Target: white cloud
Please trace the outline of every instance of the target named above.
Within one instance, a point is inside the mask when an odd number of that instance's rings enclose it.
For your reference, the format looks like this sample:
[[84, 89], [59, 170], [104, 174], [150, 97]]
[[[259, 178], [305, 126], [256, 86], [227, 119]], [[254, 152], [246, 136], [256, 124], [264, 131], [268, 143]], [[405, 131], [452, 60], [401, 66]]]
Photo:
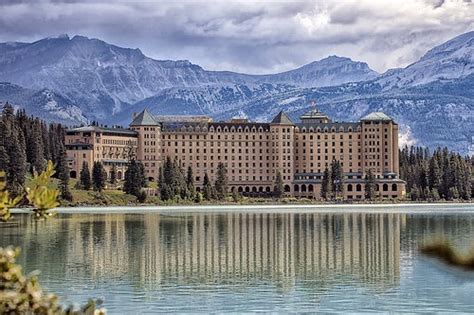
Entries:
[[0, 3], [0, 41], [29, 41], [60, 33], [78, 34], [98, 38], [126, 47], [140, 47], [147, 55], [160, 59], [188, 59], [208, 69], [229, 70], [252, 73], [266, 73], [286, 70], [335, 54], [366, 62], [377, 71], [382, 72], [389, 68], [405, 66], [415, 61], [429, 49], [461, 33], [474, 29], [474, 6], [470, 1], [456, 0], [370, 0], [285, 1], [154, 1], [150, 2], [114, 1], [25, 1], [11, 0]]

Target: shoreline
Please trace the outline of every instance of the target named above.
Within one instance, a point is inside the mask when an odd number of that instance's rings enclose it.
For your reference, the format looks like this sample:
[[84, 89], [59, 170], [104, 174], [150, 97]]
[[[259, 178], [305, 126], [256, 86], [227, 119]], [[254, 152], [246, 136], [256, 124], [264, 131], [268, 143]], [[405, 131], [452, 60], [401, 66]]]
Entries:
[[[474, 213], [474, 203], [469, 202], [463, 203], [400, 203], [386, 204], [382, 203], [368, 204], [271, 204], [257, 205], [253, 204], [245, 205], [168, 205], [152, 206], [148, 205], [126, 206], [95, 206], [73, 207], [58, 207], [50, 211], [61, 214], [78, 214], [82, 213], [86, 214], [137, 213], [191, 213], [195, 212], [230, 213], [234, 212], [257, 213], [309, 213], [313, 212], [318, 213], [419, 213]], [[28, 208], [15, 208], [11, 210], [12, 214], [30, 213]], [[337, 209], [344, 209], [342, 212]], [[419, 209], [409, 209], [414, 207]]]

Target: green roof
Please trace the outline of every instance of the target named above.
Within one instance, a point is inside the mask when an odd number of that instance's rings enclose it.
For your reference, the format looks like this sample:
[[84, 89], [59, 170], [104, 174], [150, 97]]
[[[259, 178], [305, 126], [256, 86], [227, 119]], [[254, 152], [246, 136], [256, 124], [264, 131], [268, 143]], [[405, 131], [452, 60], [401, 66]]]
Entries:
[[369, 114], [360, 119], [363, 121], [392, 121], [393, 119], [384, 113], [382, 112], [373, 112]]
[[130, 126], [158, 126], [159, 124], [146, 108], [139, 114], [138, 114], [130, 124]]
[[282, 111], [280, 111], [274, 118], [271, 122], [273, 124], [285, 124], [294, 125], [293, 121]]

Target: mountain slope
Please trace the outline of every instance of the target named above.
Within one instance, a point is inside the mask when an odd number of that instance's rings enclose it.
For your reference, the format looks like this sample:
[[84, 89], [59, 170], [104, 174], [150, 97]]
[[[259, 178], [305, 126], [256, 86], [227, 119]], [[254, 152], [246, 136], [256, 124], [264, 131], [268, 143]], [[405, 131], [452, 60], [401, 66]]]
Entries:
[[228, 85], [232, 88], [237, 84], [287, 83], [299, 86], [324, 86], [371, 78], [376, 74], [363, 63], [354, 62], [347, 58], [331, 57], [283, 74], [260, 76], [221, 71], [207, 71], [187, 61], [155, 60], [147, 57], [138, 49], [122, 48], [97, 39], [91, 39], [81, 36], [70, 38], [66, 35], [47, 38], [31, 43], [0, 43], [0, 80], [14, 83], [32, 89], [48, 88], [62, 94], [77, 104], [94, 119], [105, 119], [127, 108], [132, 104], [153, 96], [167, 89], [174, 88], [192, 88], [216, 85], [220, 87]]
[[376, 80], [384, 89], [412, 87], [425, 84], [436, 81], [442, 81], [462, 78], [474, 73], [474, 30], [456, 37], [428, 51], [420, 60], [410, 65], [403, 69], [397, 69], [389, 71]]
[[331, 56], [318, 61], [313, 62], [297, 69], [277, 74], [261, 76], [258, 82], [292, 84], [296, 86], [305, 87], [315, 87], [334, 86], [349, 82], [357, 82], [370, 80], [376, 78], [379, 74], [371, 69], [366, 63], [353, 61], [348, 58], [335, 56]]
[[69, 125], [71, 124], [88, 123], [88, 119], [83, 115], [82, 111], [69, 100], [58, 94], [48, 89], [36, 90], [27, 89], [20, 86], [4, 82], [0, 82], [0, 94], [2, 97], [0, 101], [0, 108], [7, 102], [11, 104], [16, 108], [24, 108], [28, 114], [36, 116], [49, 121], [57, 122]]

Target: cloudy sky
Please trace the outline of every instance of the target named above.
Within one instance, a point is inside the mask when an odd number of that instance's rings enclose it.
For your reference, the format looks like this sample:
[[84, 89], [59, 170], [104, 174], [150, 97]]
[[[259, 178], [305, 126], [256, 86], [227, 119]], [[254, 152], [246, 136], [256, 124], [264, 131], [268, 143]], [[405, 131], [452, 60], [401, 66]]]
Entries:
[[0, 41], [32, 41], [45, 37], [64, 33], [98, 38], [120, 46], [139, 48], [148, 56], [158, 59], [187, 59], [208, 69], [217, 70], [229, 70], [250, 73], [272, 73], [290, 69], [330, 55], [346, 56], [356, 60], [367, 62], [375, 71], [384, 72], [389, 68], [405, 66], [415, 61], [429, 49], [459, 34], [474, 30], [474, 4], [469, 0], [349, 0], [305, 1], [254, 1], [250, 0], [232, 1], [192, 1], [188, 0], [150, 1], [30, 0], [0, 0]]

